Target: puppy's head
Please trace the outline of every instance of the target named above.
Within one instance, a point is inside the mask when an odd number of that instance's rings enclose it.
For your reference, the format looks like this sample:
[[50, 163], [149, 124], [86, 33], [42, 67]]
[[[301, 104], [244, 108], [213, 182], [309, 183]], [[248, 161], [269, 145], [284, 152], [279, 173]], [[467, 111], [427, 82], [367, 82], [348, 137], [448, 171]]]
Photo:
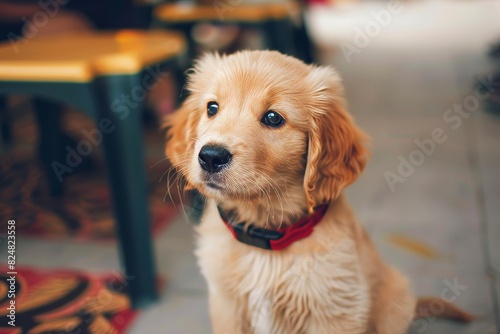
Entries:
[[187, 88], [191, 93], [179, 110], [166, 120], [168, 142], [166, 148], [166, 154], [186, 179], [190, 187], [194, 187], [206, 196], [220, 201], [240, 199], [245, 200], [261, 199], [281, 193], [285, 187], [302, 184], [309, 211], [316, 206], [328, 202], [336, 197], [344, 187], [354, 181], [365, 165], [367, 153], [363, 145], [365, 137], [355, 125], [343, 106], [342, 91], [339, 75], [331, 68], [309, 66], [291, 57], [268, 51], [246, 51], [227, 56], [207, 54], [197, 62], [190, 76]]

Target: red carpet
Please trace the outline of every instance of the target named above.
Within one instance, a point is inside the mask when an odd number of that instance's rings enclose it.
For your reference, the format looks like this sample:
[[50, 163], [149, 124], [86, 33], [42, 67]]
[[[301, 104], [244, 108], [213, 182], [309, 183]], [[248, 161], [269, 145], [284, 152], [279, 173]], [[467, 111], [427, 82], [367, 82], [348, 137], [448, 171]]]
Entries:
[[11, 321], [7, 316], [10, 303], [8, 296], [9, 285], [7, 284], [6, 267], [0, 267], [0, 334], [15, 334], [28, 333], [47, 334], [90, 333], [115, 334], [124, 333], [138, 313], [130, 309], [129, 300], [126, 294], [127, 284], [121, 278], [118, 272], [98, 276], [76, 271], [50, 270], [43, 271], [25, 268], [17, 271], [15, 306], [16, 304], [15, 327], [10, 326], [7, 322]]

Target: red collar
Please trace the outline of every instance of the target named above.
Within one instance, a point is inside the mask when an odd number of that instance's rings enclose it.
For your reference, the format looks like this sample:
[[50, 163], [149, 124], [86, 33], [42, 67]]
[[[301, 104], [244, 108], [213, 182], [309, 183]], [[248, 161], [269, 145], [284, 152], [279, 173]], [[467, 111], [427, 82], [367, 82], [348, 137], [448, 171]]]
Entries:
[[258, 228], [251, 224], [245, 231], [245, 222], [239, 223], [230, 222], [227, 214], [218, 206], [218, 210], [221, 217], [227, 227], [235, 238], [239, 241], [246, 244], [268, 250], [280, 250], [285, 248], [296, 241], [307, 237], [313, 232], [314, 228], [323, 218], [328, 208], [328, 205], [323, 205], [316, 208], [313, 214], [304, 217], [294, 224], [287, 226], [276, 231], [263, 228]]

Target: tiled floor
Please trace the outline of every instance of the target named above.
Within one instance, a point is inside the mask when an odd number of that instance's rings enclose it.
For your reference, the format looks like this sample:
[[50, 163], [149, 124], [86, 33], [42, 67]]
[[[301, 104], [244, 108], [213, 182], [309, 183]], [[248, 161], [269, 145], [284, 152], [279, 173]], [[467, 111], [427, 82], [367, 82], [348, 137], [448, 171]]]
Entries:
[[[409, 276], [418, 295], [438, 295], [449, 290], [456, 296], [455, 303], [477, 315], [479, 320], [468, 327], [432, 319], [414, 324], [409, 332], [432, 334], [499, 333], [499, 303], [500, 237], [500, 117], [484, 112], [480, 107], [455, 129], [442, 119], [446, 111], [474, 94], [474, 82], [479, 74], [490, 74], [492, 64], [484, 55], [488, 39], [493, 36], [491, 30], [496, 29], [500, 38], [500, 7], [491, 2], [458, 2], [458, 8], [427, 1], [421, 7], [407, 3], [403, 12], [365, 48], [348, 63], [341, 51], [325, 53], [321, 63], [335, 65], [343, 76], [350, 108], [361, 126], [373, 137], [372, 159], [361, 179], [346, 192], [360, 220], [370, 232], [384, 258]], [[193, 256], [193, 236], [190, 225], [180, 218], [155, 240], [158, 269], [169, 278], [159, 304], [143, 312], [129, 332], [134, 334], [157, 333], [179, 334], [190, 333], [210, 333], [206, 289]], [[18, 248], [19, 259], [26, 265], [84, 268], [96, 271], [119, 269], [118, 258], [113, 245], [91, 245], [21, 239]], [[337, 29], [345, 16], [356, 15], [355, 27], [373, 19], [363, 10], [345, 8], [341, 11], [313, 12], [310, 18], [315, 36], [324, 45], [338, 44], [343, 41], [352, 41], [352, 27]], [[441, 128], [447, 137], [404, 181], [391, 190], [384, 176], [387, 171], [397, 173], [400, 155], [406, 159], [418, 148], [414, 141], [428, 139], [435, 128]], [[445, 290], [452, 283], [458, 283], [458, 289]]]

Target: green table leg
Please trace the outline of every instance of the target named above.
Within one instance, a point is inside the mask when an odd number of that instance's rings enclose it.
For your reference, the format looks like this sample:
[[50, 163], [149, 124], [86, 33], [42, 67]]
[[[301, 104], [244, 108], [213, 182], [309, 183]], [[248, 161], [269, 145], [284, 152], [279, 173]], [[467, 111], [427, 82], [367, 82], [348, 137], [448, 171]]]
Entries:
[[61, 105], [53, 102], [38, 98], [33, 101], [34, 103], [39, 133], [38, 150], [39, 157], [43, 164], [50, 186], [52, 196], [61, 196], [63, 193], [63, 185], [62, 181], [51, 167], [54, 162], [64, 163], [64, 155], [63, 138], [61, 126]]
[[12, 143], [12, 136], [11, 125], [10, 121], [9, 112], [7, 109], [7, 100], [6, 96], [0, 96], [0, 128], [1, 138], [4, 144], [9, 145]]
[[158, 298], [155, 283], [155, 273], [150, 224], [148, 209], [148, 198], [140, 114], [142, 98], [138, 98], [146, 91], [140, 86], [139, 76], [113, 76], [99, 79], [95, 83], [95, 90], [100, 106], [99, 115], [96, 121], [97, 128], [102, 134], [108, 173], [111, 187], [122, 260], [124, 267], [126, 283], [133, 308], [140, 308], [152, 303]]

